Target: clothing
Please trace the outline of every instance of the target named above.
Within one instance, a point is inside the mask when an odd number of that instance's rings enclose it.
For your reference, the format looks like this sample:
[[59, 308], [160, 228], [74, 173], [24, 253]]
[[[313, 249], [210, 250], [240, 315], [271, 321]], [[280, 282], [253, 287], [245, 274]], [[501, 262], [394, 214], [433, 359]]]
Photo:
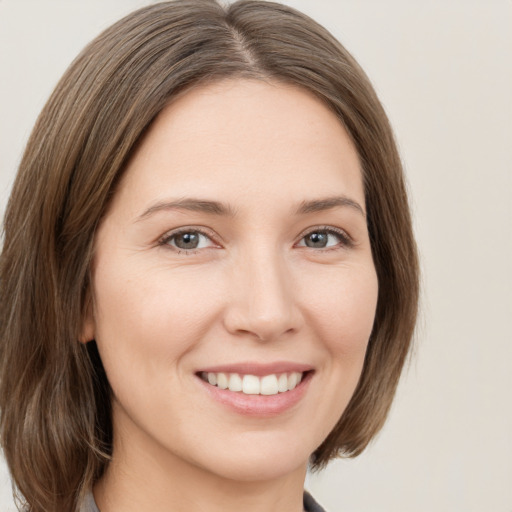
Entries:
[[307, 512], [326, 512], [314, 499], [307, 491], [304, 491], [303, 504], [304, 502], [304, 511]]
[[[307, 491], [304, 491], [304, 496], [303, 500], [305, 512], [326, 512], [312, 497]], [[80, 509], [80, 512], [100, 512], [94, 500], [92, 493], [89, 493], [86, 498]]]
[[79, 512], [99, 512], [99, 510], [95, 502], [92, 492], [89, 492], [86, 497], [80, 508]]

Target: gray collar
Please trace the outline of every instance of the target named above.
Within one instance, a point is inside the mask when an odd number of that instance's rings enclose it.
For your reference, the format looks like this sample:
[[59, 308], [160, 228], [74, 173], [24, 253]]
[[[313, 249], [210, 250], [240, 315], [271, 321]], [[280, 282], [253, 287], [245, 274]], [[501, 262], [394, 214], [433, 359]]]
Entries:
[[86, 496], [86, 497], [81, 506], [79, 512], [100, 512], [95, 502], [92, 492], [89, 492]]

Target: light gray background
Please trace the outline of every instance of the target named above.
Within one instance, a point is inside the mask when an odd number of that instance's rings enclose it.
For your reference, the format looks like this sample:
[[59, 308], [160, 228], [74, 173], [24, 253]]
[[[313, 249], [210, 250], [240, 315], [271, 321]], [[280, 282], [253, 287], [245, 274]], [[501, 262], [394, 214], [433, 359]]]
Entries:
[[[512, 216], [511, 209], [512, 177], [512, 1], [506, 0], [385, 0], [292, 0], [285, 2], [306, 12], [329, 28], [358, 59], [372, 79], [394, 125], [410, 181], [417, 236], [421, 250], [424, 283], [422, 313], [414, 358], [402, 381], [389, 421], [373, 445], [356, 460], [334, 462], [322, 475], [308, 477], [309, 488], [330, 511], [385, 512], [512, 512]], [[142, 0], [0, 0], [0, 215], [4, 209], [23, 147], [38, 113], [65, 68], [83, 45], [109, 24], [131, 10], [148, 3]], [[13, 512], [8, 473], [0, 468], [0, 510]]]

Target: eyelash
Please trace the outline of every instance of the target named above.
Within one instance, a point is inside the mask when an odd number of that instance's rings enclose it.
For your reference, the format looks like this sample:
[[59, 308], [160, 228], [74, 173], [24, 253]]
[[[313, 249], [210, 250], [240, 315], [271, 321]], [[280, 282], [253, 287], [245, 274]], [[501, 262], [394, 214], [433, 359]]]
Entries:
[[[164, 235], [158, 242], [158, 245], [164, 247], [169, 248], [179, 254], [193, 255], [204, 249], [181, 249], [170, 244], [171, 241], [182, 234], [191, 233], [195, 233], [205, 237], [212, 241], [214, 237], [211, 233], [201, 228], [187, 227]], [[301, 235], [300, 240], [301, 241], [313, 233], [321, 233], [329, 235], [335, 235], [341, 242], [335, 246], [324, 248], [319, 248], [319, 251], [326, 252], [353, 247], [354, 243], [353, 239], [343, 230], [330, 226], [319, 226], [309, 230]], [[315, 249], [304, 245], [300, 247], [305, 247], [311, 249]]]

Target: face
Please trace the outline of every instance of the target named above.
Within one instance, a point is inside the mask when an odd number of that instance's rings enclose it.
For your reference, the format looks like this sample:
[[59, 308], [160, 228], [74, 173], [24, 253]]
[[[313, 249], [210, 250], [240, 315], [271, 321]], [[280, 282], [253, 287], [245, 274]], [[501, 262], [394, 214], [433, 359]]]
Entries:
[[84, 338], [95, 338], [113, 392], [114, 456], [134, 461], [141, 452], [158, 467], [191, 466], [212, 475], [245, 481], [278, 477], [306, 466], [308, 458], [336, 424], [353, 393], [359, 377], [374, 318], [378, 287], [366, 225], [363, 180], [356, 151], [338, 119], [313, 95], [293, 86], [249, 80], [229, 80], [192, 89], [168, 106], [156, 120], [130, 162], [108, 212], [97, 233], [93, 271], [93, 310], [84, 328]]

